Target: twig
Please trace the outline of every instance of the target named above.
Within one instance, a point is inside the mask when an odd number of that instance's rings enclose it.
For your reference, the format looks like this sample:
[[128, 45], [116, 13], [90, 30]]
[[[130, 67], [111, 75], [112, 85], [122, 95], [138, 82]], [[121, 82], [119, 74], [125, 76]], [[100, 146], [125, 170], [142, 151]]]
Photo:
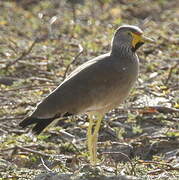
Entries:
[[179, 110], [174, 108], [167, 107], [161, 106], [150, 106], [147, 108], [153, 108], [157, 110], [158, 112], [163, 113], [175, 113], [179, 112]]
[[172, 75], [173, 70], [177, 67], [178, 63], [175, 64], [175, 65], [171, 67], [167, 78], [164, 84], [167, 85]]
[[64, 73], [63, 80], [66, 78], [68, 71], [71, 66], [83, 52], [84, 50], [82, 46], [80, 45], [82, 44], [78, 44], [79, 50], [78, 54], [74, 57], [72, 61], [67, 67]]
[[138, 24], [138, 26], [142, 29], [144, 29], [147, 24], [152, 20], [152, 16], [149, 16], [147, 17]]
[[34, 85], [34, 86], [31, 85], [23, 86], [11, 89], [5, 90], [0, 91], [0, 93], [4, 93], [12, 91], [15, 91], [23, 89], [30, 89], [30, 90], [34, 89], [38, 90], [36, 89], [43, 89], [45, 87], [54, 87], [57, 85], [53, 84], [47, 84], [49, 85], [43, 84], [38, 85], [40, 86], [35, 85], [37, 86]]
[[[0, 151], [4, 152], [5, 151], [9, 151], [15, 149], [13, 148], [17, 148], [17, 146], [16, 146], [14, 147], [13, 147], [2, 149]], [[39, 145], [35, 144], [31, 144], [33, 145], [27, 145], [23, 147], [26, 148], [30, 148], [35, 147], [39, 147]]]
[[77, 20], [76, 13], [76, 7], [75, 3], [71, 3], [71, 5], [73, 16], [73, 21], [75, 27], [75, 25]]
[[130, 158], [124, 153], [120, 152], [102, 152], [102, 154], [109, 154], [110, 155], [119, 154], [123, 156], [131, 163], [132, 163]]
[[[159, 140], [168, 140], [172, 138], [173, 137], [163, 136], [156, 136], [150, 137], [152, 136], [147, 136], [145, 137], [149, 140], [156, 140], [154, 139]], [[166, 134], [166, 133], [165, 132], [165, 134]]]
[[41, 161], [42, 164], [46, 171], [51, 172], [49, 173], [53, 173], [53, 172], [45, 163], [42, 157], [40, 157]]
[[17, 175], [11, 176], [13, 175], [8, 175], [5, 177], [3, 177], [3, 180], [18, 179], [23, 177], [15, 176]]
[[24, 151], [25, 151], [36, 154], [41, 156], [50, 157], [53, 155], [41, 152], [34, 150], [33, 150], [29, 148], [24, 147], [17, 145], [16, 144], [16, 148], [20, 149]]
[[6, 117], [0, 118], [0, 121], [4, 121], [2, 122], [7, 121], [17, 119], [22, 119], [23, 117], [24, 116], [16, 117], [12, 116], [14, 117]]
[[147, 164], [145, 165], [151, 164], [164, 165], [171, 168], [172, 166], [170, 164], [162, 162], [152, 161], [147, 161], [139, 160], [138, 162], [142, 164]]
[[[40, 156], [47, 157], [52, 157], [64, 159], [64, 158], [68, 159], [72, 157], [70, 156], [65, 155], [67, 156], [64, 155], [63, 156], [61, 155], [57, 155], [49, 154], [38, 151], [25, 147], [19, 146], [21, 145], [17, 145], [13, 148], [11, 149], [14, 149], [15, 152], [17, 149], [21, 149], [20, 150], [32, 153], [36, 154]], [[10, 150], [9, 148], [8, 150]]]
[[6, 71], [9, 67], [10, 66], [11, 66], [18, 62], [18, 61], [22, 59], [30, 53], [38, 40], [37, 37], [32, 43], [28, 49], [24, 51], [23, 51], [21, 55], [13, 61], [10, 61], [5, 67]]
[[63, 130], [61, 130], [58, 132], [51, 130], [52, 131], [48, 131], [52, 134], [58, 135], [65, 139], [72, 140], [76, 137], [75, 136], [67, 132], [62, 129]]
[[159, 168], [155, 170], [151, 171], [148, 172], [149, 175], [154, 175], [162, 173], [162, 172], [174, 170], [179, 171], [179, 168], [175, 167], [174, 167], [171, 165], [167, 163], [152, 161], [137, 161], [140, 163], [148, 165], [149, 164], [154, 164], [159, 165], [166, 166], [166, 168]]
[[[129, 156], [124, 153], [118, 151], [116, 152], [102, 152], [102, 154], [107, 154], [111, 155], [115, 154], [119, 154], [125, 157], [129, 162], [131, 166], [131, 174], [135, 174], [133, 175], [137, 174], [135, 172], [135, 164], [133, 164], [133, 163], [129, 157]], [[114, 159], [114, 161], [117, 167], [117, 163], [115, 161]]]
[[153, 95], [157, 97], [162, 97], [163, 95], [159, 93], [157, 93], [153, 91], [148, 89], [148, 88], [142, 86], [137, 88], [140, 90], [144, 90], [143, 91]]
[[8, 131], [4, 130], [5, 129], [0, 128], [0, 132], [2, 132], [4, 134], [8, 134]]
[[156, 175], [162, 173], [166, 171], [179, 171], [179, 168], [171, 167], [169, 168], [159, 169], [151, 171], [148, 172], [149, 175]]
[[162, 106], [144, 106], [140, 107], [133, 107], [129, 108], [130, 110], [141, 109], [154, 109], [159, 112], [162, 113], [175, 113], [179, 112], [179, 110], [175, 108], [173, 108]]

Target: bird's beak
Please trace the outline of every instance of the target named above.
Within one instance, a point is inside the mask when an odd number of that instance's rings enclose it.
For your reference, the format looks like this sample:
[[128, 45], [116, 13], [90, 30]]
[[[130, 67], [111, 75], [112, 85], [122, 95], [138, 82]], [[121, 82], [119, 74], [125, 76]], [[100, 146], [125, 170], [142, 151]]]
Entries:
[[156, 42], [152, 39], [145, 36], [141, 34], [132, 33], [133, 38], [132, 43], [133, 48], [135, 48], [138, 43], [143, 43], [141, 44], [146, 43], [154, 43]]
[[155, 41], [154, 40], [143, 35], [141, 35], [141, 40], [139, 41], [146, 43], [144, 42], [149, 43], [155, 43]]

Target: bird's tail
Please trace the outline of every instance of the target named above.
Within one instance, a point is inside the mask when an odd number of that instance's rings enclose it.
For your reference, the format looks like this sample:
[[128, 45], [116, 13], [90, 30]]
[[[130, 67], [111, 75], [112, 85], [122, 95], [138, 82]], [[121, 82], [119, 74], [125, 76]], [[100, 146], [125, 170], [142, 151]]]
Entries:
[[53, 121], [56, 117], [44, 119], [40, 119], [35, 117], [33, 117], [29, 116], [31, 117], [26, 117], [19, 125], [23, 128], [24, 128], [32, 124], [36, 124], [35, 125], [32, 129], [32, 132], [35, 134], [39, 134]]

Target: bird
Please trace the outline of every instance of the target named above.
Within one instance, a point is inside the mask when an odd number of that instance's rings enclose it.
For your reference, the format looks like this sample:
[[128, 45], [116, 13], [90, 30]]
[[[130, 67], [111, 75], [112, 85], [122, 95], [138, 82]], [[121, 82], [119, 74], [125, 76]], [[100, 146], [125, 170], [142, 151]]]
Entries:
[[112, 38], [110, 51], [106, 54], [100, 55], [82, 64], [69, 74], [59, 86], [48, 95], [38, 104], [33, 112], [22, 120], [19, 125], [23, 128], [25, 128], [30, 125], [34, 125], [31, 131], [35, 134], [39, 134], [56, 119], [81, 114], [87, 114], [89, 118], [87, 133], [87, 144], [89, 155], [89, 160], [90, 164], [95, 166], [98, 162], [97, 155], [97, 144], [100, 125], [103, 117], [105, 113], [119, 106], [125, 100], [136, 81], [139, 73], [139, 59], [136, 52], [144, 43], [154, 43], [154, 40], [145, 36], [142, 30], [138, 26], [130, 25], [121, 25], [116, 30]]

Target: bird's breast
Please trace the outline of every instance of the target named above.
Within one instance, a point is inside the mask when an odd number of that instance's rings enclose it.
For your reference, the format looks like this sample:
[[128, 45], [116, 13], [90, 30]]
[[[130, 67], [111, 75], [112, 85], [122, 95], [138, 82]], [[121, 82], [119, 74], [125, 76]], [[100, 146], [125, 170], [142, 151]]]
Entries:
[[109, 70], [109, 74], [105, 77], [104, 78], [104, 84], [96, 89], [94, 88], [93, 92], [94, 90], [93, 96], [97, 97], [96, 98], [95, 100], [91, 105], [91, 106], [87, 108], [87, 111], [102, 111], [106, 112], [116, 107], [125, 100], [129, 93], [137, 78], [138, 74], [138, 63], [127, 64], [123, 63], [115, 63], [112, 71]]

